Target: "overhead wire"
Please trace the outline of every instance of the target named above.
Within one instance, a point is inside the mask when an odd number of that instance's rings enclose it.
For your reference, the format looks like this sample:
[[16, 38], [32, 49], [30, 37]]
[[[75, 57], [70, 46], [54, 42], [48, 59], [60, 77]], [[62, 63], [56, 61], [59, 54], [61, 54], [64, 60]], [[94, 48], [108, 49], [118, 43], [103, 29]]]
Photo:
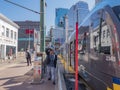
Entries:
[[43, 12], [38, 12], [34, 10], [33, 10], [21, 5], [8, 0], [3, 0], [5, 1], [12, 4], [22, 8], [28, 10], [37, 14], [41, 14]]

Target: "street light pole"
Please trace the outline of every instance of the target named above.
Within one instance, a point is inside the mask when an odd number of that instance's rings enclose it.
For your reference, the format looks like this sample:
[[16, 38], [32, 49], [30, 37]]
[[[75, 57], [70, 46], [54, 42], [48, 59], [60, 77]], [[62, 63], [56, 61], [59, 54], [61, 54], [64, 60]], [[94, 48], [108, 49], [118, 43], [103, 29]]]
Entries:
[[44, 25], [44, 13], [45, 4], [45, 0], [40, 0], [40, 12], [44, 12], [42, 13], [40, 15], [40, 51], [43, 52], [44, 52], [45, 48], [45, 35], [44, 30], [45, 32], [44, 28], [45, 30]]
[[31, 47], [30, 42], [31, 37], [30, 39], [31, 32], [30, 25], [28, 29], [29, 37], [29, 45], [28, 49], [30, 50], [30, 45]]
[[76, 45], [75, 54], [75, 90], [78, 90], [78, 33], [79, 33], [78, 29], [78, 25], [79, 19], [78, 21], [79, 17], [78, 19], [79, 14], [78, 16], [78, 11], [81, 9], [87, 10], [88, 12], [88, 9], [82, 8], [78, 8], [76, 12], [77, 13], [76, 17], [77, 15], [76, 26], [76, 36], [75, 47]]

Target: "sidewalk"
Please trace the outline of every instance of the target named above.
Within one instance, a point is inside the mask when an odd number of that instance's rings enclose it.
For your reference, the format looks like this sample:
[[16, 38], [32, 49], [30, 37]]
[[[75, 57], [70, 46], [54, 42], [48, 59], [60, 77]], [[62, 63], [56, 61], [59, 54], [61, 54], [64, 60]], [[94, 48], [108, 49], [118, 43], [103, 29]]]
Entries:
[[18, 63], [22, 62], [26, 62], [24, 55], [20, 56], [19, 54], [16, 58], [17, 59], [11, 60], [13, 59], [9, 60], [10, 59], [4, 60], [0, 60], [0, 70], [2, 70], [9, 67], [16, 65]]
[[[0, 75], [3, 74], [1, 78], [0, 76], [0, 81], [3, 82], [5, 82], [1, 84], [0, 82], [0, 90], [57, 90], [56, 87], [57, 84], [55, 85], [52, 84], [52, 81], [48, 81], [46, 77], [46, 75], [44, 75], [43, 81], [44, 81], [43, 83], [36, 85], [32, 85], [31, 83], [33, 80], [33, 66], [26, 66], [27, 64], [26, 65], [26, 60], [24, 56], [20, 56], [16, 58], [16, 60], [10, 62], [0, 63], [0, 72], [4, 72], [0, 74]], [[24, 74], [21, 74], [25, 72], [28, 72]], [[6, 75], [9, 74], [9, 76]], [[14, 74], [17, 73], [16, 75]], [[7, 72], [9, 73], [6, 73]]]
[[8, 90], [17, 90], [15, 89], [20, 90], [57, 90], [55, 86], [55, 85], [52, 84], [52, 81], [48, 81], [46, 77], [43, 78], [43, 80], [44, 82], [40, 84], [32, 85], [31, 83], [33, 79], [33, 75], [32, 77], [33, 73], [33, 69], [31, 70], [22, 77], [26, 80], [22, 83], [22, 84], [17, 86], [10, 89]]

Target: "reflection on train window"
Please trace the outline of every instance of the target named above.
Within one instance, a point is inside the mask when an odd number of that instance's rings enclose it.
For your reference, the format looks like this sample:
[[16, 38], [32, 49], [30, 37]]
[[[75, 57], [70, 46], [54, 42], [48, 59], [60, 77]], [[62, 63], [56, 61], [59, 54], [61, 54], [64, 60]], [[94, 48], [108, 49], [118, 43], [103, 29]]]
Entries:
[[103, 30], [103, 40], [105, 37], [105, 30]]
[[110, 35], [110, 32], [108, 28], [107, 31], [107, 39]]
[[81, 37], [79, 41], [79, 52], [83, 54], [84, 54], [86, 49], [86, 43], [87, 45], [86, 41], [87, 43], [86, 38], [87, 37], [86, 32], [82, 35], [81, 36]]
[[71, 45], [71, 54], [74, 55], [74, 42], [72, 42]]
[[[111, 39], [109, 35], [109, 30], [108, 32], [109, 29], [106, 23], [104, 22], [106, 21], [102, 21], [101, 35], [101, 43], [100, 52], [106, 54], [110, 54], [111, 43]], [[103, 37], [102, 38], [102, 36], [103, 36]]]
[[[92, 42], [90, 46], [91, 48], [92, 50], [92, 47], [94, 51], [98, 53], [109, 54], [113, 53], [112, 52], [112, 45], [111, 41], [112, 43], [110, 35], [110, 29], [111, 31], [110, 27], [106, 22], [106, 15], [105, 14], [107, 13], [103, 13], [103, 15], [100, 15], [103, 17], [101, 18], [100, 19], [101, 22], [100, 22], [98, 27], [97, 28], [91, 27], [94, 29], [92, 30], [90, 36], [91, 34], [91, 42]], [[101, 28], [100, 26], [101, 23]]]
[[114, 12], [119, 20], [120, 22], [120, 6], [115, 6], [113, 9]]
[[92, 15], [91, 19], [92, 23], [91, 24], [93, 28], [97, 28], [99, 26], [100, 22], [100, 13], [102, 12], [99, 11], [97, 12], [96, 12]]
[[90, 42], [90, 48], [94, 50], [95, 52], [99, 52], [99, 33], [100, 19], [101, 13], [102, 12], [98, 11], [94, 13], [91, 18], [91, 27], [90, 36], [90, 40], [91, 44]]

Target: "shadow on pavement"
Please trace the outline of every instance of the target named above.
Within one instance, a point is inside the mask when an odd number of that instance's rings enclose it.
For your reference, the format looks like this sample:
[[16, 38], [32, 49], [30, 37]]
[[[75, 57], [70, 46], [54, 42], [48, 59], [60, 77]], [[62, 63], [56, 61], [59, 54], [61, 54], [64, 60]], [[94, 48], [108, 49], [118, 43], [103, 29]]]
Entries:
[[16, 68], [25, 67], [27, 66], [14, 66], [12, 67], [9, 68]]
[[37, 85], [31, 85], [31, 83], [33, 79], [33, 69], [32, 69], [24, 75], [20, 76], [13, 77], [5, 78], [0, 79], [1, 80], [9, 80], [2, 85], [0, 85], [6, 89], [4, 90], [55, 90], [55, 85], [52, 84], [52, 82], [45, 79], [44, 78], [44, 83]]

